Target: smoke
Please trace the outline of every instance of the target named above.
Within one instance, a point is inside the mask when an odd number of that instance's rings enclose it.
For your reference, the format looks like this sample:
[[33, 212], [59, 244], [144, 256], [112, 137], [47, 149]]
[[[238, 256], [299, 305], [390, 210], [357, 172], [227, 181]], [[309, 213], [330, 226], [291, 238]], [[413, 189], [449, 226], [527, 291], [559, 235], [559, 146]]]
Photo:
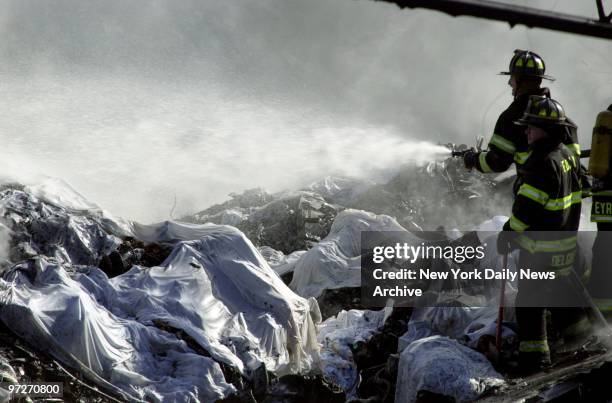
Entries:
[[[505, 79], [494, 74], [504, 69], [514, 48], [533, 48], [544, 56], [550, 73], [559, 79], [551, 90], [582, 129], [583, 145], [588, 146], [588, 133], [597, 112], [612, 101], [610, 97], [611, 75], [605, 41], [523, 28], [510, 29], [501, 23], [451, 17], [424, 10], [400, 10], [390, 5], [367, 1], [275, 0], [218, 2], [206, 1], [92, 1], [62, 0], [51, 3], [17, 0], [0, 4], [0, 130], [0, 160], [14, 176], [31, 178], [39, 174], [61, 177], [96, 203], [118, 215], [147, 222], [168, 217], [176, 195], [178, 215], [201, 209], [245, 188], [261, 186], [271, 191], [297, 187], [319, 176], [336, 173], [364, 177], [404, 162], [437, 159], [443, 150], [433, 145], [438, 142], [472, 143], [478, 135], [490, 136], [497, 115], [511, 100]], [[595, 10], [573, 4], [560, 4], [557, 10], [589, 15]], [[539, 1], [537, 7], [550, 8], [553, 2]]]
[[[241, 103], [235, 98], [219, 93], [214, 104], [209, 101], [210, 93], [170, 87], [161, 99], [154, 99], [149, 89], [130, 82], [64, 83], [58, 79], [52, 85], [64, 84], [61, 91], [51, 96], [42, 92], [52, 83], [34, 83], [16, 98], [7, 113], [11, 117], [4, 122], [17, 123], [27, 136], [16, 135], [5, 139], [3, 150], [6, 156], [1, 163], [3, 175], [28, 183], [37, 182], [37, 173], [64, 178], [95, 202], [113, 211], [143, 220], [167, 217], [176, 194], [180, 215], [186, 208], [197, 209], [223, 198], [231, 192], [262, 185], [273, 191], [297, 187], [329, 174], [363, 177], [406, 162], [420, 164], [449, 155], [448, 149], [422, 141], [408, 141], [391, 128], [327, 126], [327, 121], [309, 121], [295, 111], [258, 104]], [[107, 89], [101, 94], [97, 93], [101, 87]], [[85, 84], [93, 88], [89, 92]]]

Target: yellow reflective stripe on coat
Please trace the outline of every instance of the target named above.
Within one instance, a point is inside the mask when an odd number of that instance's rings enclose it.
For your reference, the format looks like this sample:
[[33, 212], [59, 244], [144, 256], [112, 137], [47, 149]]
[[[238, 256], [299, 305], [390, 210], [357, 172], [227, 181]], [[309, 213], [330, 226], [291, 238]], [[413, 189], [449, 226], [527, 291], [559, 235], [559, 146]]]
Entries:
[[[527, 151], [523, 152], [515, 152], [514, 155], [514, 160], [517, 164], [521, 165], [525, 164], [528, 159], [531, 155], [532, 151]], [[574, 154], [579, 157], [581, 152], [581, 148], [579, 144], [575, 143], [571, 144], [565, 144], [565, 145], [572, 154]]]
[[514, 153], [514, 161], [518, 164], [523, 165], [531, 155], [531, 151], [527, 152], [518, 152]]
[[525, 183], [520, 186], [517, 195], [521, 195], [526, 197], [540, 204], [544, 205], [548, 202], [549, 197], [547, 193], [536, 188], [526, 183]]
[[576, 143], [572, 143], [570, 144], [564, 144], [571, 152], [575, 154], [579, 157], [581, 153], [581, 148], [580, 144]]
[[562, 252], [574, 249], [577, 245], [577, 237], [573, 236], [565, 239], [557, 240], [535, 240], [530, 238], [526, 235], [520, 235], [514, 241], [523, 248], [531, 253], [548, 252]]
[[536, 352], [545, 353], [549, 352], [548, 344], [546, 340], [538, 340], [534, 341], [524, 341], [520, 342], [519, 349], [520, 352]]
[[510, 154], [514, 154], [516, 150], [515, 146], [512, 142], [497, 134], [493, 134], [489, 143], [489, 145], [494, 145], [500, 149]]
[[591, 215], [591, 222], [612, 222], [612, 216], [600, 215]]
[[581, 203], [582, 199], [582, 191], [578, 191], [562, 198], [554, 199], [549, 199], [544, 206], [545, 209], [553, 211], [560, 210], [564, 210], [572, 205], [577, 203]]
[[594, 196], [612, 196], [612, 190], [602, 190], [604, 191], [599, 191], [591, 192], [591, 195]]
[[528, 184], [524, 183], [519, 189], [518, 194], [526, 197], [542, 205], [546, 210], [555, 211], [567, 209], [574, 204], [581, 203], [583, 196], [581, 191], [574, 192], [561, 198], [554, 199], [550, 199], [547, 193]]
[[487, 162], [486, 159], [487, 152], [481, 152], [479, 156], [479, 161], [481, 170], [485, 173], [489, 173], [494, 172], [490, 167]]
[[522, 221], [513, 215], [510, 219], [509, 222], [510, 228], [518, 232], [522, 232], [526, 230], [529, 226], [530, 225], [526, 224]]

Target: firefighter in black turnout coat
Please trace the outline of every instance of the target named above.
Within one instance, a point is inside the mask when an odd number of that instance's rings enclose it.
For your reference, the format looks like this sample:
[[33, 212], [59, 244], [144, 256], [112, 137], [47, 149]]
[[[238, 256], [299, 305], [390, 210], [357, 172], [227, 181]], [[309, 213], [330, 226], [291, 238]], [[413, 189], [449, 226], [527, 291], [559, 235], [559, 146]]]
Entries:
[[[521, 118], [526, 108], [530, 96], [535, 95], [550, 97], [549, 89], [540, 87], [543, 79], [554, 81], [552, 77], [545, 75], [545, 64], [542, 58], [536, 53], [525, 50], [515, 50], [509, 66], [509, 70], [500, 74], [510, 76], [508, 83], [512, 88], [512, 93], [514, 100], [498, 119], [488, 146], [488, 151], [478, 152], [474, 150], [467, 152], [464, 156], [464, 163], [467, 169], [475, 168], [482, 173], [503, 172], [507, 170], [513, 162], [516, 164], [518, 177], [521, 177], [522, 169], [528, 154], [528, 144], [524, 129], [514, 124], [515, 121]], [[570, 119], [566, 118], [567, 125], [563, 127], [564, 134], [562, 141], [578, 158], [580, 154], [580, 147], [578, 143], [576, 126], [572, 123]]]
[[582, 193], [579, 160], [575, 152], [562, 142], [568, 126], [573, 125], [566, 117], [562, 106], [554, 100], [540, 96], [531, 96], [524, 116], [515, 123], [525, 131], [528, 145], [522, 165], [521, 183], [517, 190], [511, 217], [505, 225], [498, 239], [498, 252], [505, 255], [513, 248], [520, 248], [518, 269], [527, 268], [555, 273], [555, 280], [525, 280], [519, 277], [518, 292], [515, 303], [520, 342], [519, 359], [521, 370], [526, 373], [537, 371], [551, 362], [546, 323], [546, 306], [553, 301], [562, 302], [564, 307], [549, 307], [554, 326], [562, 331], [564, 342], [570, 344], [583, 338], [590, 329], [589, 322], [584, 309], [579, 307], [580, 296], [569, 277], [578, 258], [576, 237], [580, 218]]

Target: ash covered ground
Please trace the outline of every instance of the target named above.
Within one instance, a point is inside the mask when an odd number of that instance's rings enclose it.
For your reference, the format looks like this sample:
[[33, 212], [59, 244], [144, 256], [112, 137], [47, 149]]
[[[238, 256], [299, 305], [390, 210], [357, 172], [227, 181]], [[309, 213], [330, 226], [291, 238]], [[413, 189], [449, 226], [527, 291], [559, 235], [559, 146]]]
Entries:
[[[270, 193], [258, 188], [231, 195], [230, 200], [177, 220], [145, 225], [116, 218], [86, 199], [64, 182], [55, 178], [32, 186], [6, 183], [0, 189], [3, 249], [2, 274], [0, 281], [0, 358], [4, 382], [54, 381], [64, 383], [64, 401], [334, 402], [353, 401], [369, 402], [470, 401], [513, 387], [495, 367], [491, 341], [495, 331], [496, 303], [487, 308], [392, 308], [369, 310], [360, 301], [360, 232], [365, 231], [408, 231], [417, 238], [423, 230], [435, 230], [446, 240], [469, 235], [472, 228], [498, 230], [509, 210], [512, 178], [496, 179], [464, 171], [460, 161], [449, 159], [420, 167], [408, 166], [383, 182], [329, 176], [300, 190]], [[503, 327], [505, 349], [511, 351], [516, 340], [511, 324]], [[535, 384], [530, 390], [537, 395], [557, 380]], [[2, 399], [9, 400], [7, 389], [2, 389]], [[600, 378], [608, 373], [598, 365]], [[595, 384], [588, 376], [582, 385]]]

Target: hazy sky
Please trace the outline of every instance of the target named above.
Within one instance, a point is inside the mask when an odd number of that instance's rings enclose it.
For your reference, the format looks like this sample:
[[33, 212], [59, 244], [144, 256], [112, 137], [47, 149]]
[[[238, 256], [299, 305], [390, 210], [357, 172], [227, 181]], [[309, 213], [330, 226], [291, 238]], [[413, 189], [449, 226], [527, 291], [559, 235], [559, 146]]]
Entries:
[[[40, 173], [63, 178], [92, 200], [116, 214], [144, 221], [167, 218], [176, 195], [178, 216], [223, 200], [229, 192], [260, 186], [273, 190], [302, 185], [304, 181], [335, 172], [363, 176], [370, 168], [379, 168], [423, 155], [414, 144], [420, 141], [473, 142], [477, 135], [489, 136], [497, 116], [511, 100], [506, 78], [495, 74], [506, 69], [514, 48], [532, 49], [545, 58], [548, 73], [558, 78], [550, 88], [579, 126], [582, 145], [588, 148], [595, 115], [612, 102], [612, 41], [526, 28], [465, 17], [454, 18], [429, 10], [401, 10], [389, 4], [358, 0], [109, 1], [49, 1], [18, 0], [0, 2], [0, 169], [8, 174]], [[594, 17], [596, 12], [594, 1], [553, 0], [528, 2], [533, 6]]]

